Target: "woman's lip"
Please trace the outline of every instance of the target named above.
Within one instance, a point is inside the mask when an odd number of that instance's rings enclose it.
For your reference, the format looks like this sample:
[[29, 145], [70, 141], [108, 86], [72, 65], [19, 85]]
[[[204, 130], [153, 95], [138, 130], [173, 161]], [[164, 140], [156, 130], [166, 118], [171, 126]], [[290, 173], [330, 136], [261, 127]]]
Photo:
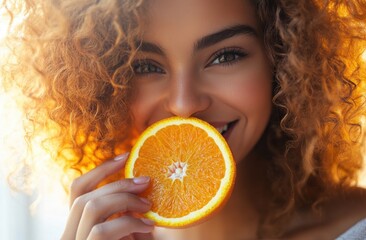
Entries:
[[236, 121], [236, 120], [232, 121], [220, 122], [209, 122], [209, 124], [216, 128], [220, 128], [225, 126], [226, 125]]

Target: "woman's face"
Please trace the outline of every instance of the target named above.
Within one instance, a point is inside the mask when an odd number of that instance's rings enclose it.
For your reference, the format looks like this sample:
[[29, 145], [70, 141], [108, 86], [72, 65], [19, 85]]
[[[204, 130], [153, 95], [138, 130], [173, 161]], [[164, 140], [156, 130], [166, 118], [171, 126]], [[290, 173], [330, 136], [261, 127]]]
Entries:
[[204, 120], [216, 127], [223, 135], [227, 141], [237, 162], [241, 161], [254, 146], [262, 134], [268, 122], [271, 110], [271, 85], [272, 73], [262, 43], [261, 35], [253, 6], [248, 0], [153, 0], [149, 4], [140, 50], [134, 63], [134, 68], [136, 75], [133, 80], [136, 90], [132, 105], [132, 110], [137, 130], [141, 132], [154, 122], [171, 116], [196, 117]]

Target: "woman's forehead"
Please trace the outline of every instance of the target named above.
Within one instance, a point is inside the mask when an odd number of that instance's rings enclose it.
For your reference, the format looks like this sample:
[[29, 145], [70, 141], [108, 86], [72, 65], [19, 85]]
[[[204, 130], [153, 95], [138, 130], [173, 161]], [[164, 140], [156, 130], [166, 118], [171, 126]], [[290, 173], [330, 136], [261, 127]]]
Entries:
[[144, 29], [144, 39], [164, 38], [168, 38], [172, 41], [176, 41], [178, 36], [187, 39], [192, 36], [193, 40], [228, 27], [245, 24], [257, 30], [257, 19], [255, 9], [249, 0], [162, 0], [154, 0], [149, 2], [146, 14]]

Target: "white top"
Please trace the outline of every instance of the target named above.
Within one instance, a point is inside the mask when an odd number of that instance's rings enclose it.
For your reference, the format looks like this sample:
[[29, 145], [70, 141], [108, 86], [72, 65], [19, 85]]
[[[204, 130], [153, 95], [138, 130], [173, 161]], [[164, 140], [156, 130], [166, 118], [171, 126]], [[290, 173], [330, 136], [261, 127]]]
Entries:
[[344, 233], [335, 239], [338, 240], [348, 240], [352, 239], [353, 240], [366, 240], [366, 218], [362, 220], [361, 220], [358, 222]]

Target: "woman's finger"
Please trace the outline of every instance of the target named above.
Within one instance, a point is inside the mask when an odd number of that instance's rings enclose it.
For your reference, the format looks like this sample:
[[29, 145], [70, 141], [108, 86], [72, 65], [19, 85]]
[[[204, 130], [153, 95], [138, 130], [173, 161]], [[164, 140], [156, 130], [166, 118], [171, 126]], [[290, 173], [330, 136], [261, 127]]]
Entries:
[[109, 221], [98, 224], [93, 227], [87, 239], [90, 240], [102, 240], [106, 239], [117, 240], [129, 235], [133, 233], [148, 233], [152, 232], [154, 228], [153, 224], [150, 220], [146, 219], [137, 219], [133, 217], [129, 216], [122, 216], [122, 217]]
[[70, 236], [72, 240], [76, 235], [80, 220], [85, 207], [87, 203], [93, 199], [96, 199], [102, 196], [117, 193], [124, 193], [122, 192], [137, 194], [142, 193], [148, 187], [150, 179], [149, 177], [138, 177], [140, 178], [129, 179], [125, 179], [110, 183], [100, 188], [96, 189], [81, 196], [75, 199], [70, 211], [65, 230], [66, 230], [64, 234], [65, 238], [68, 236]]
[[111, 216], [116, 213], [123, 213], [127, 212], [144, 213], [150, 210], [151, 204], [148, 200], [141, 198], [133, 194], [125, 193], [118, 193], [104, 196], [92, 200], [87, 203], [82, 214], [82, 215], [77, 232], [77, 239], [86, 239], [90, 232], [93, 227], [98, 224], [104, 222]]
[[129, 153], [125, 153], [116, 157], [112, 160], [109, 160], [83, 175], [75, 179], [71, 185], [70, 190], [70, 207], [74, 201], [77, 197], [89, 192], [95, 189], [99, 183], [109, 176], [119, 171], [123, 168], [128, 157]]

